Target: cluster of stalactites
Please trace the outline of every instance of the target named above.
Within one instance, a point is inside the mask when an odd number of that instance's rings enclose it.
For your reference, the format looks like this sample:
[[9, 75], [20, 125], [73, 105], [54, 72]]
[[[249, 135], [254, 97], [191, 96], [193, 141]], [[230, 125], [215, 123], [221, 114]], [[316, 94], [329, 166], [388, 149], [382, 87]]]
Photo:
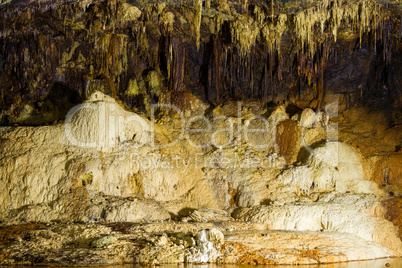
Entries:
[[246, 16], [238, 14], [236, 19], [231, 22], [231, 33], [233, 43], [237, 45], [243, 53], [247, 53], [260, 36], [264, 39], [270, 49], [279, 50], [283, 35], [286, 30], [292, 33], [303, 52], [306, 48], [312, 58], [317, 48], [327, 37], [327, 33], [332, 34], [334, 41], [337, 41], [338, 32], [340, 27], [344, 27], [351, 28], [352, 31], [358, 31], [360, 36], [360, 42], [363, 33], [376, 30], [381, 19], [381, 5], [372, 1], [323, 0], [317, 5], [293, 14], [284, 14], [266, 15], [260, 7], [255, 6], [253, 16]]
[[61, 6], [69, 8], [74, 8], [74, 12], [78, 14], [84, 12], [94, 0], [83, 0], [81, 1], [72, 1], [65, 3], [62, 1], [36, 1], [24, 3], [18, 3], [14, 5], [11, 5], [3, 7], [0, 12], [0, 19], [5, 19], [14, 18], [20, 15], [25, 12], [29, 12], [32, 16], [36, 13], [43, 13], [54, 10], [59, 9]]

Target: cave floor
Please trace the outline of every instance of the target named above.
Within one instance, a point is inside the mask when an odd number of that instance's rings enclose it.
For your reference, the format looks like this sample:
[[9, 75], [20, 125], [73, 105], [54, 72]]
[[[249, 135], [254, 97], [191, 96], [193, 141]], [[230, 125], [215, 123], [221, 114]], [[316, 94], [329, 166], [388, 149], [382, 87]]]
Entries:
[[[0, 228], [0, 265], [106, 265], [129, 263], [150, 264], [156, 265], [168, 263], [183, 263], [194, 262], [197, 255], [201, 261], [203, 256], [215, 255], [216, 264], [314, 264], [329, 263], [380, 258], [386, 256], [386, 249], [375, 243], [364, 240], [352, 234], [329, 232], [313, 232], [269, 230], [262, 224], [243, 222], [211, 222], [207, 223], [166, 221], [155, 223], [115, 223], [111, 224], [43, 223], [7, 226]], [[217, 250], [209, 249], [194, 240], [198, 231], [216, 229], [224, 234], [224, 241]]]

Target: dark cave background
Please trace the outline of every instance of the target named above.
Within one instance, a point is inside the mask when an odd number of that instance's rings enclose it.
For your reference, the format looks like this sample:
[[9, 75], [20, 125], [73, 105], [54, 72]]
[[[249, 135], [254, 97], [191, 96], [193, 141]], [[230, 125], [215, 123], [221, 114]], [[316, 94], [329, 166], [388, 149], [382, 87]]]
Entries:
[[[141, 16], [136, 20], [124, 21], [129, 5], [120, 0], [108, 0], [89, 3], [53, 1], [43, 3], [15, 1], [0, 7], [0, 125], [38, 125], [49, 124], [63, 119], [70, 108], [81, 102], [95, 90], [99, 90], [119, 100], [129, 109], [148, 115], [147, 103], [168, 102], [186, 109], [193, 109], [189, 103], [193, 95], [214, 107], [231, 100], [259, 100], [262, 106], [287, 102], [300, 109], [308, 107], [318, 110], [323, 109], [326, 103], [338, 100], [342, 111], [354, 106], [366, 106], [373, 110], [381, 110], [392, 115], [390, 121], [399, 122], [402, 104], [401, 7], [391, 1], [381, 6], [380, 16], [371, 18], [370, 23], [380, 20], [375, 30], [362, 31], [360, 40], [358, 27], [343, 20], [340, 26], [336, 43], [331, 30], [332, 19], [326, 21], [324, 34], [320, 34], [320, 27], [315, 24], [313, 36], [316, 47], [313, 56], [309, 52], [309, 45], [299, 41], [294, 22], [295, 15], [315, 7], [319, 1], [275, 1], [272, 10], [269, 2], [258, 0], [249, 1], [245, 9], [239, 1], [227, 2], [231, 10], [222, 8], [222, 1], [212, 1], [210, 11], [204, 5], [200, 28], [200, 48], [197, 48], [195, 17], [198, 13], [192, 1], [170, 1], [164, 6], [157, 2], [129, 1], [141, 10]], [[286, 28], [280, 42], [270, 46], [259, 32], [252, 46], [245, 50], [232, 36], [237, 30], [236, 20], [247, 19], [255, 24], [259, 19], [258, 9], [266, 15], [262, 22], [279, 28], [279, 14], [287, 14]], [[165, 18], [168, 11], [175, 15], [174, 23], [170, 27]], [[130, 82], [138, 90], [135, 95], [127, 93]], [[330, 2], [326, 11], [333, 15], [334, 2]]]

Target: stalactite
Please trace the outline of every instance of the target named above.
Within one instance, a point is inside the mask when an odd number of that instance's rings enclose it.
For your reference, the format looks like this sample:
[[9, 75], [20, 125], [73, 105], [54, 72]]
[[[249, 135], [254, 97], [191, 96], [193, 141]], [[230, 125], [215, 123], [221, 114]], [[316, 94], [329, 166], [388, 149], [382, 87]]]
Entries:
[[374, 19], [374, 52], [376, 55], [377, 51], [377, 43], [376, 45], [377, 41], [377, 6], [375, 6]]
[[319, 75], [317, 87], [318, 87], [317, 101], [316, 110], [320, 110], [322, 101], [323, 100], [324, 88], [324, 50], [323, 52], [325, 46], [322, 46], [321, 50], [321, 55], [317, 56], [319, 57]]
[[[214, 25], [211, 29], [203, 28], [202, 37], [206, 38], [214, 34], [219, 45], [211, 44], [211, 49], [217, 46], [226, 46], [230, 49], [211, 53], [207, 78], [210, 91], [216, 90], [217, 100], [222, 99], [226, 88], [230, 91], [229, 95], [236, 95], [242, 88], [245, 96], [256, 96], [273, 97], [281, 87], [285, 87], [284, 77], [298, 75], [298, 87], [302, 88], [304, 83], [315, 87], [320, 80], [322, 58], [326, 62], [330, 51], [332, 61], [338, 62], [342, 57], [340, 49], [330, 50], [334, 40], [345, 40], [344, 29], [364, 47], [366, 43], [366, 34], [370, 31], [369, 42], [374, 42], [374, 53], [378, 52], [389, 65], [391, 60], [394, 43], [401, 36], [396, 32], [398, 25], [392, 22], [395, 28], [391, 29], [381, 4], [377, 2], [367, 1], [324, 0], [315, 5], [298, 5], [291, 14], [283, 8], [284, 3], [271, 1], [266, 3], [252, 2], [254, 6], [253, 12], [236, 13], [235, 9], [247, 2], [242, 0], [234, 4], [230, 1], [218, 0], [210, 7], [211, 0], [206, 0], [205, 21], [210, 20]], [[176, 66], [176, 51], [171, 42], [166, 41], [162, 56], [155, 52], [155, 41], [171, 32], [173, 39], [183, 33], [191, 35], [190, 28], [194, 25], [197, 49], [201, 43], [202, 0], [194, 0], [193, 8], [184, 4], [181, 8], [170, 3], [154, 4], [148, 13], [147, 7], [140, 7], [142, 13], [139, 20], [122, 23], [123, 19], [121, 7], [125, 5], [105, 2], [93, 2], [90, 10], [82, 13], [80, 6], [73, 4], [50, 7], [43, 4], [33, 3], [29, 10], [22, 6], [15, 9], [7, 8], [0, 16], [3, 22], [0, 38], [22, 40], [30, 31], [30, 25], [21, 25], [24, 9], [44, 17], [44, 10], [49, 10], [47, 22], [53, 19], [54, 28], [49, 30], [55, 37], [60, 32], [68, 40], [82, 34], [87, 41], [94, 43], [96, 55], [85, 59], [89, 62], [95, 61], [92, 68], [97, 70], [93, 76], [111, 76], [114, 81], [128, 80], [120, 83], [127, 85], [132, 76], [125, 74], [128, 78], [121, 77], [122, 72], [138, 72], [138, 83], [143, 69], [157, 69], [159, 57], [163, 62], [168, 79], [173, 79]], [[62, 58], [66, 43], [57, 47], [59, 53], [44, 52], [40, 61], [57, 61], [51, 58]], [[116, 46], [106, 44], [105, 38], [111, 38], [114, 24], [116, 25], [116, 35], [126, 35], [128, 40], [119, 39]], [[132, 42], [136, 48], [136, 59], [126, 53], [126, 44]], [[290, 51], [298, 55], [292, 64], [288, 63], [286, 57]], [[68, 70], [70, 76], [80, 68], [88, 70], [88, 66], [81, 66], [72, 60], [71, 64], [76, 64], [76, 71]], [[23, 68], [11, 65], [17, 76], [23, 76]], [[250, 58], [260, 53], [266, 62], [258, 66], [261, 62]], [[43, 35], [34, 25], [31, 32], [34, 37]], [[195, 42], [186, 37], [184, 42], [190, 47]], [[12, 19], [14, 24], [5, 25], [5, 18]], [[195, 49], [187, 52], [193, 57], [197, 53]], [[68, 68], [66, 64], [59, 68], [61, 73]], [[96, 30], [95, 24], [97, 20], [101, 25]], [[130, 62], [135, 62], [139, 67], [133, 67]], [[136, 71], [125, 71], [130, 67]], [[17, 63], [17, 55], [12, 60]], [[28, 64], [34, 65], [32, 58]], [[231, 9], [223, 9], [227, 5]], [[402, 33], [402, 25], [398, 31]], [[83, 29], [87, 24], [89, 28]]]
[[269, 66], [270, 80], [271, 96], [272, 101], [274, 98], [274, 94], [273, 77], [273, 58], [272, 56], [273, 52], [272, 49], [269, 53]]
[[185, 48], [183, 43], [181, 39], [176, 37], [171, 39], [172, 42], [173, 56], [171, 78], [170, 82], [171, 84], [171, 89], [175, 92], [180, 92], [184, 91], [184, 85], [183, 81], [184, 77], [185, 57]]
[[195, 0], [195, 8], [194, 23], [196, 35], [196, 44], [198, 50], [200, 46], [200, 37], [201, 39], [200, 31], [202, 15], [202, 0]]
[[[250, 72], [251, 88], [251, 95], [254, 96], [254, 84], [253, 73], [253, 69], [252, 69], [254, 66], [253, 57], [250, 57]], [[253, 54], [255, 54], [255, 49], [254, 52]]]
[[220, 51], [221, 47], [217, 37], [215, 36], [213, 36], [213, 44], [214, 64], [214, 72], [216, 96], [216, 101], [219, 102], [220, 89], [221, 81], [220, 77], [221, 79], [220, 53], [221, 55]]
[[[168, 76], [170, 79], [171, 75], [171, 68], [170, 68], [173, 56], [173, 52], [172, 45], [173, 44], [169, 43], [169, 47], [167, 61], [167, 68]], [[170, 39], [169, 37], [168, 39]]]
[[205, 4], [205, 8], [208, 9], [212, 8], [211, 7], [211, 0], [206, 0]]
[[171, 32], [173, 30], [173, 26], [175, 18], [175, 15], [171, 12], [164, 12], [162, 16], [161, 15], [161, 20], [165, 27], [165, 31], [167, 32]]
[[245, 12], [247, 12], [248, 6], [248, 0], [242, 0], [242, 10]]
[[268, 72], [267, 63], [265, 63], [264, 68], [264, 90], [263, 92], [265, 101], [267, 101], [268, 97], [268, 86], [269, 88], [268, 81]]
[[[229, 69], [230, 68], [229, 74], [230, 78], [230, 88], [233, 92], [233, 68], [234, 66], [233, 61], [234, 57], [233, 55], [233, 51], [229, 46], [230, 56], [230, 62], [229, 67], [230, 65]], [[233, 94], [234, 96], [234, 91]]]
[[263, 10], [257, 5], [255, 5], [254, 8], [254, 13], [256, 22], [261, 26], [263, 25], [265, 21], [265, 16], [266, 18], [264, 11], [265, 10]]
[[238, 45], [242, 54], [244, 55], [250, 50], [251, 46], [255, 44], [255, 40], [260, 33], [260, 30], [256, 22], [251, 18], [243, 16], [239, 16], [237, 20], [232, 21], [230, 26], [231, 32], [232, 42]]

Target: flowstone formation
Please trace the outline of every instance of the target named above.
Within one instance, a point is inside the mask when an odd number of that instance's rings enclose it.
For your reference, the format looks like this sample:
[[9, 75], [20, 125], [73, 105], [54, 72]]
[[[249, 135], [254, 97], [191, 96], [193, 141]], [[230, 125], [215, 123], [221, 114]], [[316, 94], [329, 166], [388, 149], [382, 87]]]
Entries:
[[401, 110], [401, 7], [399, 1], [328, 0], [322, 1], [229, 1], [225, 0], [163, 1], [84, 0], [80, 1], [0, 1], [0, 264], [87, 265], [130, 263], [150, 264], [177, 263], [294, 264], [317, 264], [402, 256]]
[[[220, 263], [307, 264], [370, 259], [402, 255], [399, 225], [394, 217], [395, 210], [389, 203], [398, 201], [386, 191], [400, 189], [398, 183], [385, 187], [376, 183], [363, 165], [378, 165], [377, 161], [363, 156], [357, 149], [335, 139], [339, 127], [332, 117], [334, 110], [330, 104], [322, 113], [307, 109], [290, 116], [289, 108], [284, 105], [264, 109], [255, 102], [232, 102], [211, 111], [211, 116], [185, 117], [159, 106], [154, 117], [149, 119], [125, 110], [110, 97], [96, 91], [82, 104], [73, 108], [63, 124], [35, 127], [1, 127], [1, 170], [0, 219], [3, 233], [0, 245], [0, 262], [4, 264], [97, 264], [130, 262], [147, 264], [206, 262]], [[400, 135], [400, 131], [394, 132], [388, 130], [386, 135]], [[397, 172], [399, 167], [394, 167], [391, 172]]]

